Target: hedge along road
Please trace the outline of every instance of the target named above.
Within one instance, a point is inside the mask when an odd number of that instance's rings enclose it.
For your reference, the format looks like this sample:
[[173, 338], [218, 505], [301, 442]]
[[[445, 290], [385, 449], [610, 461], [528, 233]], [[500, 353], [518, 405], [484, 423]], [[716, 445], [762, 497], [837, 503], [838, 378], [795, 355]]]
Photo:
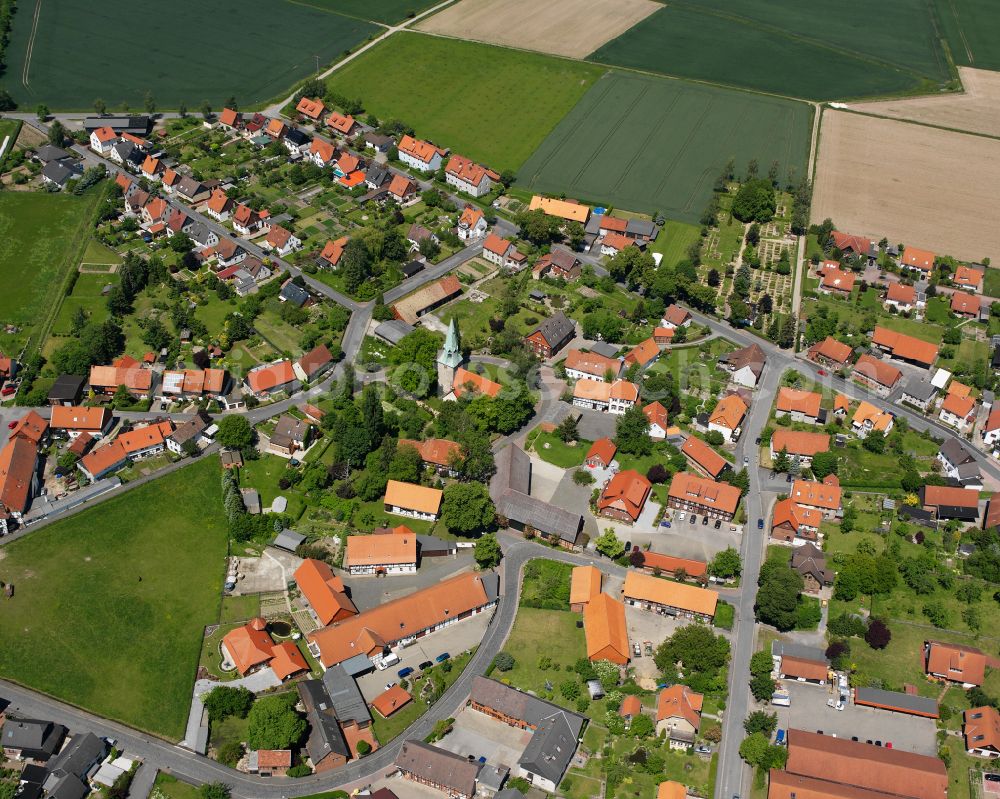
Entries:
[[696, 224], [709, 200], [714, 182], [730, 157], [736, 159], [738, 172], [753, 158], [765, 173], [773, 160], [779, 162], [783, 179], [791, 168], [798, 177], [806, 173], [813, 108], [806, 103], [665, 78], [612, 71], [598, 81], [526, 162], [518, 174], [519, 184], [536, 192], [564, 193], [577, 199], [651, 213], [661, 212], [668, 218]]

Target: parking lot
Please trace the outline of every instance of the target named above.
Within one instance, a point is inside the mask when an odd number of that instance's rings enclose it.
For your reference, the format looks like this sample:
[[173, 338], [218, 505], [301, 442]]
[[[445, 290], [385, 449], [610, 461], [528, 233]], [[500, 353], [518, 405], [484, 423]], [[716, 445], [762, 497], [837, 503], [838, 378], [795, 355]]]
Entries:
[[791, 699], [790, 707], [770, 706], [768, 712], [778, 712], [778, 727], [786, 730], [791, 728], [823, 733], [850, 740], [891, 742], [892, 748], [927, 755], [936, 755], [937, 749], [935, 724], [933, 720], [905, 714], [853, 705], [852, 698], [841, 712], [827, 706], [827, 700], [836, 695], [830, 686], [817, 686], [783, 679], [782, 685], [788, 689]]
[[520, 756], [531, 737], [532, 732], [512, 727], [475, 710], [467, 708], [458, 714], [452, 731], [439, 744], [442, 748], [463, 756], [471, 755], [475, 758], [484, 757], [489, 764], [514, 770]]
[[357, 683], [366, 699], [370, 701], [384, 691], [386, 683], [395, 683], [399, 682], [398, 671], [408, 666], [418, 672], [420, 663], [428, 661], [434, 662], [436, 657], [446, 652], [454, 657], [480, 643], [492, 618], [492, 612], [485, 612], [455, 623], [419, 639], [410, 646], [403, 648], [397, 647], [392, 649], [400, 659], [400, 663], [384, 670], [378, 670], [358, 678]]
[[739, 550], [743, 528], [731, 522], [722, 522], [719, 529], [714, 528], [715, 520], [710, 519], [708, 524], [702, 524], [702, 516], [695, 515], [695, 524], [690, 523], [692, 514], [686, 513], [682, 522], [677, 511], [668, 511], [665, 517], [672, 525], [668, 528], [661, 525], [650, 532], [650, 528], [627, 528], [624, 524], [618, 534], [620, 538], [627, 533], [632, 543], [642, 546], [649, 543], [654, 551], [675, 556], [708, 562], [719, 552], [729, 547]]
[[448, 578], [472, 569], [473, 565], [472, 549], [463, 549], [454, 557], [446, 556], [421, 559], [417, 573], [412, 574], [377, 576], [373, 575], [351, 576], [346, 572], [338, 570], [350, 592], [351, 599], [360, 611], [364, 611], [436, 584]]
[[660, 673], [651, 656], [646, 656], [644, 642], [649, 641], [652, 645], [653, 651], [668, 637], [681, 627], [685, 626], [691, 621], [665, 616], [626, 605], [625, 609], [629, 643], [631, 648], [635, 643], [639, 643], [642, 653], [641, 657], [635, 657], [633, 651], [630, 666], [634, 668], [637, 681], [643, 688], [655, 688]]

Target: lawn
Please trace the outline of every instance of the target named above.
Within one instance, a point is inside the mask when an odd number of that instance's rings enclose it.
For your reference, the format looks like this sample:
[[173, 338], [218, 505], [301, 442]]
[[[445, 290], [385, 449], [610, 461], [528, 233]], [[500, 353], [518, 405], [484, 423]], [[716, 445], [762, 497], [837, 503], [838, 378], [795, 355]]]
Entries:
[[983, 283], [983, 294], [990, 297], [1000, 298], [1000, 268], [991, 268], [986, 268]]
[[208, 458], [38, 531], [3, 548], [2, 579], [16, 586], [15, 599], [7, 602], [0, 620], [0, 638], [18, 645], [0, 647], [0, 675], [98, 714], [173, 740], [183, 736], [204, 626], [218, 621], [221, 583], [225, 568], [226, 528], [219, 489], [218, 460]]
[[113, 250], [95, 239], [90, 239], [81, 258], [81, 264], [98, 265], [116, 265], [121, 263], [121, 257]]
[[240, 483], [242, 488], [254, 488], [259, 492], [262, 509], [267, 509], [279, 495], [285, 497], [288, 503], [285, 513], [293, 519], [299, 519], [306, 504], [304, 495], [296, 488], [281, 489], [278, 484], [288, 468], [288, 460], [272, 454], [262, 454], [258, 460], [246, 460], [240, 471]]
[[554, 434], [538, 430], [529, 437], [532, 448], [541, 459], [564, 469], [574, 468], [582, 465], [591, 442], [586, 441], [564, 442]]
[[73, 319], [77, 309], [83, 309], [89, 321], [100, 323], [109, 318], [110, 314], [107, 307], [107, 299], [102, 293], [105, 286], [117, 284], [120, 280], [117, 274], [93, 273], [81, 273], [75, 281], [72, 293], [64, 299], [52, 327], [51, 334], [59, 336], [69, 336], [72, 331]]
[[0, 293], [0, 322], [18, 325], [23, 329], [20, 334], [9, 335], [0, 331], [0, 351], [17, 352], [27, 336], [36, 331], [35, 326], [43, 325], [59, 300], [70, 269], [76, 268], [78, 252], [95, 205], [103, 193], [95, 190], [82, 197], [44, 193], [0, 192], [0, 280], [5, 288]]
[[752, 158], [763, 164], [779, 163], [781, 176], [793, 169], [800, 175], [805, 171], [813, 110], [807, 104], [687, 82], [614, 71], [599, 79], [520, 169], [517, 177], [524, 188], [557, 195], [563, 193], [581, 200], [662, 215], [696, 225], [711, 196], [715, 179], [731, 157], [740, 172]]
[[649, 248], [651, 252], [663, 254], [660, 266], [673, 267], [682, 260], [688, 257], [687, 252], [690, 245], [700, 240], [700, 228], [696, 225], [667, 219], [664, 225], [657, 237]]
[[[242, 108], [259, 105], [282, 94], [315, 71], [317, 54], [322, 67], [381, 29], [365, 21], [289, 0], [248, 0], [242, 3], [214, 4], [209, 14], [198, 0], [177, 0], [157, 10], [155, 33], [135, 36], [135, 20], [111, 0], [104, 0], [84, 6], [71, 0], [47, 0], [35, 25], [31, 12], [16, 15], [7, 54], [7, 72], [18, 77], [7, 86], [21, 106], [32, 108], [44, 102], [53, 110], [91, 110], [94, 99], [103, 98], [111, 109], [143, 109], [147, 92], [151, 93], [159, 109], [176, 108], [183, 102], [194, 111], [206, 100], [216, 111], [233, 94]], [[253, 59], [219, 57], [220, 41], [232, 52], [255, 53]], [[65, 69], [65, 52], [73, 52], [73, 69]], [[128, 70], [119, 69], [122, 62], [130, 65]], [[20, 79], [27, 72], [27, 87]]]
[[200, 795], [198, 788], [195, 786], [177, 779], [172, 775], [161, 771], [157, 773], [153, 788], [150, 794], [151, 799], [188, 799], [199, 799]]
[[[525, 607], [520, 607], [512, 631], [503, 649], [515, 657], [515, 665], [512, 670], [503, 674], [503, 678], [522, 690], [545, 694], [547, 681], [557, 684], [566, 678], [566, 673], [578, 659], [586, 657], [584, 630], [576, 626], [581, 616], [568, 610], [550, 610]], [[560, 670], [540, 668], [539, 654], [549, 657], [553, 666], [559, 664]], [[550, 700], [562, 704], [567, 701], [558, 693]]]
[[601, 67], [485, 45], [412, 33], [396, 34], [332, 75], [327, 82], [332, 90], [363, 100], [366, 110], [380, 118], [399, 119], [414, 128], [418, 136], [428, 138], [453, 151], [482, 162], [499, 171], [519, 168], [603, 71]]
[[438, 0], [296, 0], [303, 4], [335, 12], [347, 16], [388, 24], [394, 24], [423, 11], [435, 4]]
[[[935, 17], [924, 0], [900, 0], [874, 5], [863, 0], [846, 0], [835, 5], [787, 0], [679, 0], [664, 7], [592, 54], [589, 59], [616, 65], [812, 100], [830, 100], [932, 89], [950, 80], [949, 67], [935, 28]], [[914, 43], [914, 47], [898, 48], [898, 35]]]
[[572, 564], [545, 559], [534, 559], [525, 564], [519, 604], [521, 607], [538, 608], [557, 610], [564, 610], [569, 607]]

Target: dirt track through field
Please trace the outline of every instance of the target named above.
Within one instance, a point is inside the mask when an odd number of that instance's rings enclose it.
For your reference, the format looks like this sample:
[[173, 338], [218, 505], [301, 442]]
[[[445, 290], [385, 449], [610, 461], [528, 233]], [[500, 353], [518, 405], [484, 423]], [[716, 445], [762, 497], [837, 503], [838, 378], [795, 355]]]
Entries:
[[831, 218], [840, 230], [922, 248], [968, 260], [1000, 257], [1000, 209], [995, 200], [996, 185], [1000, 185], [1000, 140], [942, 130], [912, 123], [871, 117], [848, 112], [827, 110], [823, 113], [812, 212], [813, 222]]
[[1000, 73], [964, 67], [959, 67], [964, 93], [934, 95], [901, 100], [850, 104], [851, 110], [897, 119], [910, 120], [947, 128], [1000, 137]]
[[423, 22], [416, 28], [427, 32], [575, 58], [584, 58], [661, 7], [659, 3], [647, 0], [498, 0], [462, 0]]

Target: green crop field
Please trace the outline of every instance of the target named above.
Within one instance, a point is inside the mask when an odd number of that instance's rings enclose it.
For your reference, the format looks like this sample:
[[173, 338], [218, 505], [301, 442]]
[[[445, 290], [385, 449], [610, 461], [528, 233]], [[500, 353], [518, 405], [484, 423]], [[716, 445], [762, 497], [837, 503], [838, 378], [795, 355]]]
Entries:
[[731, 156], [740, 172], [751, 158], [756, 158], [764, 171], [776, 159], [783, 177], [791, 167], [801, 176], [806, 168], [812, 110], [804, 103], [656, 77], [614, 72], [603, 77], [562, 121], [518, 173], [519, 182], [526, 188], [637, 211], [663, 213], [666, 217], [696, 224], [709, 199], [716, 178]]
[[64, 0], [38, 0], [40, 12], [35, 20], [35, 2], [19, 5], [6, 58], [6, 87], [21, 105], [30, 108], [42, 102], [54, 110], [88, 110], [99, 97], [112, 109], [142, 109], [147, 91], [151, 92], [159, 108], [170, 109], [184, 102], [194, 112], [206, 98], [217, 110], [232, 95], [244, 107], [275, 99], [316, 70], [315, 54], [324, 65], [381, 29], [368, 22], [286, 0], [251, 0], [205, 4], [195, 0], [179, 0], [151, 9], [134, 9], [124, 14], [120, 4], [107, 0], [86, 4]]
[[95, 203], [101, 195], [99, 191], [93, 191], [84, 197], [44, 193], [0, 192], [0, 283], [4, 287], [0, 294], [0, 325], [12, 324], [22, 327], [19, 334], [7, 335], [0, 326], [0, 351], [15, 352], [54, 306], [68, 269], [76, 267], [75, 256], [84, 233], [83, 228], [90, 220]]
[[226, 528], [219, 487], [219, 459], [206, 459], [33, 533], [3, 548], [0, 577], [15, 587], [14, 599], [5, 600], [0, 620], [0, 638], [9, 644], [0, 648], [0, 672], [2, 676], [102, 715], [177, 741], [184, 733], [204, 627], [218, 621], [226, 542]]
[[813, 100], [828, 100], [932, 90], [952, 77], [927, 0], [888, 0], [874, 4], [864, 0], [825, 3], [818, 0], [676, 0], [591, 54], [590, 58], [600, 62]]
[[934, 0], [938, 13], [953, 59], [960, 65], [1000, 71], [1000, 6], [993, 0]]
[[581, 97], [604, 70], [597, 66], [481, 44], [404, 32], [391, 37], [332, 75], [327, 82], [331, 88], [347, 96], [360, 98], [367, 110], [380, 118], [398, 119], [413, 127], [418, 135], [498, 170], [518, 168]]
[[297, 2], [346, 15], [387, 24], [396, 24], [425, 10], [435, 4], [439, 0], [294, 0]]

